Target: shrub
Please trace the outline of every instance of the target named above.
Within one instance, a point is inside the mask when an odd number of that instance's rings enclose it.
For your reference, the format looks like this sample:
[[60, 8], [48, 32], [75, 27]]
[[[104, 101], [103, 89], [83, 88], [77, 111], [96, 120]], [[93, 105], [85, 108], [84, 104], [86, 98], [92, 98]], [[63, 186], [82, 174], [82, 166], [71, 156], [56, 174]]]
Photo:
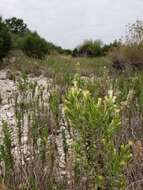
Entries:
[[23, 41], [23, 36], [12, 33], [9, 35], [11, 35], [12, 47], [13, 50], [20, 50], [21, 49], [21, 45]]
[[105, 55], [111, 51], [115, 48], [119, 48], [121, 46], [121, 42], [116, 40], [114, 41], [113, 42], [109, 44], [105, 44], [103, 47], [103, 49], [104, 55]]
[[117, 48], [113, 49], [110, 53], [111, 57], [112, 57], [113, 65], [112, 64], [113, 68], [114, 68], [120, 71], [123, 71], [127, 65], [127, 60], [123, 54], [122, 49], [123, 48]]
[[143, 22], [142, 20], [138, 20], [133, 24], [129, 24], [128, 27], [128, 33], [126, 37], [126, 40], [128, 44], [139, 44], [143, 43]]
[[[119, 47], [114, 49], [114, 50], [112, 53], [113, 63], [115, 67], [116, 64], [116, 68], [120, 68], [120, 64], [121, 66], [124, 62], [125, 66], [128, 65], [130, 65], [133, 69], [136, 68], [143, 68], [143, 22], [141, 21], [136, 21], [136, 23], [131, 25], [129, 25], [129, 29], [128, 34], [127, 34], [125, 43], [123, 44]], [[120, 57], [122, 57], [122, 59], [117, 59]]]
[[72, 54], [73, 57], [77, 57], [79, 53], [79, 52], [77, 48], [75, 48], [72, 53]]
[[22, 49], [26, 54], [27, 55], [31, 57], [37, 58], [41, 59], [42, 58], [48, 53], [48, 49], [47, 42], [42, 38], [35, 32], [33, 33], [28, 33], [23, 40], [21, 45], [22, 47]]
[[110, 90], [108, 95], [103, 98], [93, 98], [88, 90], [83, 90], [78, 87], [77, 81], [75, 81], [73, 86], [69, 91], [65, 101], [65, 112], [69, 122], [73, 129], [74, 139], [75, 141], [73, 145], [75, 150], [76, 156], [76, 167], [77, 175], [81, 177], [86, 177], [88, 186], [86, 189], [108, 189], [113, 190], [117, 189], [124, 190], [126, 186], [126, 180], [123, 171], [125, 167], [131, 156], [129, 148], [129, 145], [119, 144], [116, 146], [114, 142], [114, 139], [121, 129], [121, 125], [120, 108], [112, 91]]
[[0, 60], [2, 60], [2, 58], [6, 56], [11, 48], [11, 37], [7, 28], [5, 24], [3, 22], [1, 17], [0, 20]]
[[73, 51], [73, 56], [77, 56], [75, 55], [81, 56], [85, 56], [92, 57], [101, 56], [103, 55], [102, 46], [102, 42], [99, 40], [91, 41], [93, 40], [86, 40], [85, 42]]
[[134, 68], [143, 68], [143, 42], [139, 44], [136, 43], [127, 45], [123, 47], [122, 46], [122, 51], [123, 55], [129, 64]]

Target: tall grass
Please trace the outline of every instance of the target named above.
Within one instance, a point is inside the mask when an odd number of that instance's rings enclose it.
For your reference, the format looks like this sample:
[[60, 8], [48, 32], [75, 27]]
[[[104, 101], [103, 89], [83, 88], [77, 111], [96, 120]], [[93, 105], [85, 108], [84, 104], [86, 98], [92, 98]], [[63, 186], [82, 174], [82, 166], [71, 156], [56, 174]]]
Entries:
[[[142, 87], [143, 81], [142, 72], [116, 74], [110, 73], [107, 69], [110, 64], [105, 58], [95, 59], [78, 58], [71, 60], [71, 57], [60, 57], [54, 58], [49, 56], [48, 60], [38, 63], [38, 67], [42, 68], [52, 68], [49, 72], [51, 79], [49, 78], [46, 85], [40, 85], [36, 82], [34, 82], [28, 78], [23, 65], [24, 73], [18, 80], [14, 77], [17, 89], [10, 102], [13, 104], [15, 113], [15, 126], [11, 127], [7, 121], [3, 121], [2, 132], [2, 137], [0, 147], [0, 153], [1, 171], [0, 176], [1, 184], [9, 189], [45, 190], [49, 189], [74, 190], [100, 190], [133, 189], [142, 190], [142, 164], [143, 146], [142, 142], [143, 110], [143, 92]], [[13, 68], [13, 72], [17, 70], [13, 62], [10, 67]], [[29, 59], [31, 62], [35, 59]], [[30, 62], [33, 68], [34, 64]], [[22, 66], [19, 65], [19, 71]], [[85, 75], [86, 69], [89, 69]]]

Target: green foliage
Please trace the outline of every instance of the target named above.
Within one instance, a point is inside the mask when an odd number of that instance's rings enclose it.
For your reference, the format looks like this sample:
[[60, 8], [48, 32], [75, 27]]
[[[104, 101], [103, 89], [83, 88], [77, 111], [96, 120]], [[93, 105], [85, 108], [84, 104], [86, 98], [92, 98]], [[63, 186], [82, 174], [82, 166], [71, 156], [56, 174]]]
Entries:
[[[47, 52], [50, 54], [54, 54], [58, 53], [59, 54], [63, 54], [67, 55], [71, 54], [71, 50], [67, 49], [63, 49], [62, 47], [56, 45], [51, 42], [48, 42], [40, 37], [38, 33], [33, 32], [29, 30], [27, 24], [24, 23], [23, 19], [15, 18], [17, 17], [11, 17], [13, 18], [6, 19], [4, 23], [9, 31], [12, 39], [12, 48], [15, 49], [21, 49], [21, 48], [26, 52], [28, 56], [42, 58]], [[23, 40], [24, 41], [24, 45], [23, 42]], [[24, 37], [24, 40], [23, 39]]]
[[31, 32], [27, 34], [24, 38], [22, 44], [22, 49], [26, 54], [27, 55], [31, 57], [42, 59], [48, 52], [47, 42], [42, 38], [35, 32], [33, 33]]
[[13, 33], [22, 35], [28, 32], [29, 31], [27, 27], [27, 23], [26, 25], [23, 20], [15, 17], [11, 17], [13, 18], [7, 19], [6, 18], [5, 22], [11, 33], [12, 32]]
[[[37, 33], [26, 33], [23, 35], [11, 32], [13, 47], [19, 49], [19, 47], [23, 49], [28, 56], [32, 56], [32, 58], [26, 56], [20, 51], [12, 51], [11, 54], [14, 58], [11, 63], [10, 70], [15, 71], [20, 70], [25, 73], [43, 74], [48, 75], [48, 81], [44, 86], [30, 80], [25, 74], [17, 81], [17, 75], [14, 79], [17, 86], [14, 97], [9, 97], [9, 101], [14, 109], [16, 125], [12, 129], [5, 120], [2, 125], [2, 131], [0, 150], [0, 160], [2, 167], [0, 179], [11, 189], [31, 189], [35, 190], [52, 189], [60, 189], [113, 190], [122, 190], [129, 189], [139, 183], [142, 175], [142, 153], [143, 149], [140, 140], [142, 140], [143, 96], [143, 77], [142, 72], [130, 72], [130, 70], [118, 75], [108, 70], [111, 61], [106, 57], [95, 58], [81, 57], [76, 57], [83, 55], [93, 57], [95, 52], [100, 46], [104, 53], [115, 48], [117, 53], [118, 63], [135, 62], [142, 59], [142, 38], [135, 34], [141, 34], [142, 28], [139, 22], [133, 26], [130, 38], [125, 44], [120, 44], [116, 41], [108, 46], [103, 46], [96, 42], [87, 43], [79, 53], [80, 47], [73, 51], [74, 60], [71, 56], [59, 55], [55, 53], [66, 54], [70, 54], [70, 50], [64, 50], [60, 47], [41, 39]], [[36, 60], [33, 58], [43, 58], [48, 52], [53, 54], [42, 60]], [[73, 87], [71, 88], [74, 72], [78, 73], [75, 78]], [[131, 162], [131, 156], [131, 148], [133, 155], [133, 159]], [[46, 51], [39, 53], [46, 46]], [[5, 26], [2, 21], [0, 27]], [[6, 172], [2, 170], [5, 165]], [[4, 103], [3, 102], [0, 96], [0, 103]], [[65, 115], [62, 111], [64, 106]], [[24, 45], [28, 49], [24, 50]], [[141, 155], [141, 160], [138, 156]]]
[[77, 57], [79, 53], [77, 48], [75, 48], [72, 53], [73, 58], [74, 57]]
[[65, 102], [65, 112], [68, 119], [70, 123], [74, 130], [75, 138], [76, 139], [74, 143], [75, 151], [77, 155], [77, 162], [80, 167], [84, 171], [79, 171], [84, 173], [88, 177], [90, 189], [96, 189], [100, 188], [105, 190], [107, 186], [109, 190], [121, 189], [125, 189], [126, 184], [123, 172], [123, 170], [127, 164], [131, 157], [130, 150], [128, 145], [118, 145], [118, 148], [114, 143], [114, 139], [121, 129], [120, 108], [116, 101], [116, 97], [112, 95], [113, 91], [109, 91], [109, 95], [102, 99], [100, 98], [97, 99], [93, 98], [88, 90], [82, 90], [80, 87], [79, 89], [77, 80], [74, 81], [74, 87], [71, 88], [68, 93]]
[[106, 43], [103, 47], [103, 51], [105, 55], [112, 51], [116, 48], [119, 48], [121, 46], [121, 42], [116, 40], [111, 43], [107, 44]]
[[56, 122], [58, 123], [59, 113], [59, 107], [60, 101], [59, 103], [60, 98], [59, 100], [60, 95], [58, 91], [57, 90], [53, 91], [50, 95], [49, 100], [49, 106], [52, 113], [53, 113], [53, 117], [54, 117]]
[[0, 146], [0, 157], [1, 161], [4, 161], [6, 169], [7, 174], [10, 170], [11, 169], [13, 168], [13, 162], [12, 147], [12, 136], [11, 132], [12, 132], [7, 123], [5, 122], [4, 121], [2, 126], [3, 138], [3, 145]]
[[81, 56], [95, 57], [104, 55], [103, 54], [102, 47], [102, 42], [99, 40], [91, 41], [93, 40], [86, 40], [84, 43], [77, 48], [76, 47], [73, 51], [73, 56], [78, 56], [76, 55]]
[[11, 48], [11, 37], [8, 30], [6, 26], [2, 20], [2, 18], [0, 18], [0, 60], [8, 54], [8, 53]]

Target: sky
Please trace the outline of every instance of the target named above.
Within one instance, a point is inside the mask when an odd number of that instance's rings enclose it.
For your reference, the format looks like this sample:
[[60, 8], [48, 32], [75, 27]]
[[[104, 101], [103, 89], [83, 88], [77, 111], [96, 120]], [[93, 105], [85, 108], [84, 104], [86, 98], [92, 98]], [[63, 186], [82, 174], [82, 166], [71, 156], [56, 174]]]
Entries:
[[126, 27], [127, 23], [134, 23], [138, 19], [143, 21], [143, 0], [0, 0], [0, 15], [5, 18], [14, 17], [23, 18], [25, 22], [31, 30], [36, 31], [43, 37], [52, 42], [65, 48], [73, 48], [82, 43], [86, 39], [101, 39], [103, 42], [108, 43], [125, 35]]

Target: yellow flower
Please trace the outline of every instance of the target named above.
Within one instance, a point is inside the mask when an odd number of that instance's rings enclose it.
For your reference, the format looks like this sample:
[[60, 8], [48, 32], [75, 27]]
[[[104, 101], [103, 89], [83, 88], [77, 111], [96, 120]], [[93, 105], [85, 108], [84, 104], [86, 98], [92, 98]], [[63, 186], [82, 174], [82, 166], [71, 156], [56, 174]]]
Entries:
[[121, 166], [125, 166], [126, 164], [126, 163], [123, 159], [120, 163]]
[[103, 137], [102, 142], [104, 145], [106, 142], [106, 141]]
[[80, 66], [80, 63], [78, 62], [77, 61], [76, 66]]
[[87, 90], [83, 90], [82, 92], [84, 97], [86, 97], [90, 96], [90, 92]]
[[98, 176], [99, 181], [100, 180], [103, 180], [104, 179], [103, 176], [99, 175], [101, 176]]
[[131, 147], [133, 145], [133, 141], [129, 140], [128, 143]]
[[98, 101], [97, 105], [100, 106], [102, 102], [102, 99], [100, 98], [98, 98]]
[[109, 97], [113, 97], [113, 90], [108, 90], [108, 93]]
[[78, 84], [77, 80], [73, 80], [73, 84], [75, 88], [76, 87], [77, 89]]
[[114, 147], [113, 151], [115, 155], [116, 153], [117, 152], [115, 148]]
[[124, 149], [125, 147], [125, 145], [123, 143], [121, 146], [121, 149]]

